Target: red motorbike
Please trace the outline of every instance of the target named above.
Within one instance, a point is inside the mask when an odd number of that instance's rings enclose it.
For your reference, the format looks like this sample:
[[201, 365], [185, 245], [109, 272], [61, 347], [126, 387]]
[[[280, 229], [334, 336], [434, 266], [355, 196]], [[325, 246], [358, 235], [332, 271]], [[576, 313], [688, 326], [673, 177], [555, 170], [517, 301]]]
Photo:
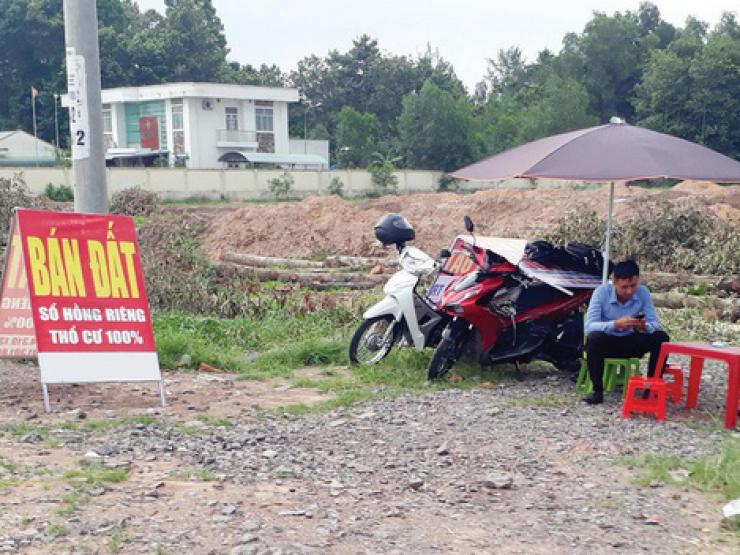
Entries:
[[466, 215], [465, 226], [470, 236], [457, 238], [452, 247], [453, 252], [443, 250], [442, 255], [448, 259], [442, 271], [460, 276], [450, 279], [435, 308], [451, 317], [430, 361], [427, 374], [429, 379], [441, 379], [462, 356], [469, 357], [483, 365], [512, 362], [517, 366], [535, 359], [551, 362], [559, 369], [576, 371], [580, 364], [583, 341], [583, 311], [600, 279], [603, 260], [599, 251], [586, 245], [572, 244], [560, 249], [542, 241], [531, 243], [514, 239], [475, 238], [473, 221]]

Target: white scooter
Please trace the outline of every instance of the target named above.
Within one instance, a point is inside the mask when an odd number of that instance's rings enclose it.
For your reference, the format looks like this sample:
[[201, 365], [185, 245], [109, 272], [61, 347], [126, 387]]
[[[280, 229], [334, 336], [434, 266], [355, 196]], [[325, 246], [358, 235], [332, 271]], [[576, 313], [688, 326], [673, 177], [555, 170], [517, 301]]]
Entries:
[[[425, 295], [415, 291], [420, 279], [433, 273], [438, 269], [438, 262], [416, 247], [406, 246], [405, 242], [414, 238], [413, 230], [405, 219], [397, 214], [390, 214], [381, 218], [375, 228], [376, 236], [385, 245], [394, 243], [399, 251], [399, 264], [401, 269], [388, 279], [383, 289], [386, 297], [363, 313], [364, 319], [355, 332], [350, 343], [349, 358], [351, 362], [370, 365], [377, 363], [385, 357], [396, 343], [402, 346], [412, 346], [417, 351], [422, 351], [425, 347], [436, 345], [449, 317], [435, 310], [435, 298], [440, 297], [448, 276], [441, 276]], [[386, 234], [383, 228], [389, 218], [392, 222], [385, 227]]]

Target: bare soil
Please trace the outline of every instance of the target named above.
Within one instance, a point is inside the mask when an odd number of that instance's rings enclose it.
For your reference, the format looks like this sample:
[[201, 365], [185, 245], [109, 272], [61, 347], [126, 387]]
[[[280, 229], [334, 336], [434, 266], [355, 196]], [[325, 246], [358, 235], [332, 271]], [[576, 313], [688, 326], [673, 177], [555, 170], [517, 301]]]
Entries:
[[[529, 553], [681, 553], [732, 554], [740, 548], [738, 536], [720, 529], [720, 497], [658, 483], [644, 488], [633, 483], [637, 471], [617, 462], [621, 457], [650, 452], [692, 457], [710, 451], [723, 435], [701, 412], [672, 408], [667, 423], [658, 424], [650, 418], [620, 419], [620, 394], [611, 395], [604, 406], [589, 408], [575, 398], [571, 380], [555, 373], [470, 391], [452, 390], [375, 400], [323, 414], [294, 417], [263, 410], [271, 406], [328, 399], [316, 390], [293, 388], [286, 382], [233, 381], [233, 376], [218, 374], [165, 374], [170, 405], [161, 410], [155, 387], [131, 384], [53, 387], [54, 413], [44, 415], [35, 367], [7, 362], [0, 364], [0, 422], [29, 425], [28, 433], [0, 435], [0, 477], [18, 482], [0, 490], [0, 551], [27, 553], [159, 553], [295, 555], [323, 554]], [[82, 487], [67, 473], [91, 464], [129, 471], [124, 481]], [[718, 371], [703, 386], [700, 403], [717, 411], [725, 373]], [[152, 422], [123, 421], [108, 430], [85, 430], [80, 427], [94, 419], [115, 420], [138, 414], [152, 416]], [[229, 426], [198, 422], [195, 416], [228, 417]], [[320, 368], [299, 370], [300, 377], [321, 378]]]
[[[373, 225], [384, 213], [402, 212], [415, 228], [417, 239], [415, 244], [430, 253], [447, 246], [455, 235], [463, 232], [462, 221], [464, 214], [472, 217], [482, 235], [534, 238], [550, 227], [570, 210], [606, 212], [609, 187], [588, 187], [581, 189], [561, 187], [544, 187], [534, 189], [497, 189], [480, 191], [470, 194], [436, 193], [381, 197], [373, 200], [347, 200], [337, 197], [311, 197], [302, 201], [266, 204], [232, 204], [188, 208], [202, 216], [208, 224], [203, 240], [203, 246], [211, 258], [217, 259], [222, 252], [235, 251], [267, 256], [283, 256], [308, 258], [336, 254], [364, 256], [383, 255], [383, 249], [378, 246], [373, 236]], [[615, 216], [618, 220], [629, 216], [647, 198], [663, 199], [673, 202], [688, 202], [707, 207], [721, 217], [740, 224], [740, 187], [725, 187], [712, 183], [684, 182], [669, 190], [651, 190], [638, 187], [616, 186]]]

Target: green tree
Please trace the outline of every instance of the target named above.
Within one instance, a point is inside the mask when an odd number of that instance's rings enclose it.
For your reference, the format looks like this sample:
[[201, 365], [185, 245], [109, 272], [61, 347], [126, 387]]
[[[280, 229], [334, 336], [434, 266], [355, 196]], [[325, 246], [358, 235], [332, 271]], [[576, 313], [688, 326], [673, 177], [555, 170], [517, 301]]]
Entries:
[[339, 113], [336, 136], [338, 145], [337, 156], [338, 166], [342, 168], [357, 168], [366, 167], [370, 161], [372, 155], [375, 151], [376, 137], [378, 130], [378, 118], [373, 114], [360, 112], [349, 106], [344, 106]]
[[588, 93], [582, 85], [573, 79], [565, 78], [553, 74], [548, 76], [544, 83], [534, 91], [529, 93], [535, 97], [530, 105], [523, 110], [517, 137], [518, 142], [526, 142], [553, 134], [590, 126], [598, 124], [598, 119], [589, 113], [589, 100]]
[[472, 125], [472, 108], [465, 98], [458, 97], [427, 80], [419, 93], [410, 93], [403, 98], [403, 109], [398, 123], [400, 151], [407, 167], [422, 169], [438, 169], [449, 171], [457, 168], [471, 161], [474, 157]]
[[726, 14], [711, 34], [706, 34], [707, 25], [689, 19], [686, 28], [678, 33], [678, 37], [665, 51], [653, 53], [641, 81], [636, 89], [635, 105], [640, 123], [648, 127], [702, 143], [736, 158], [740, 158], [740, 92], [740, 30], [734, 17]]
[[521, 49], [515, 46], [505, 49], [499, 49], [495, 58], [489, 58], [486, 80], [492, 93], [497, 94], [504, 94], [508, 92], [515, 92], [521, 89], [526, 84], [527, 78], [527, 67]]
[[168, 55], [168, 62], [171, 68], [167, 78], [171, 81], [213, 81], [226, 60], [228, 51], [222, 25], [210, 0], [165, 0], [166, 12], [163, 24], [162, 35]]

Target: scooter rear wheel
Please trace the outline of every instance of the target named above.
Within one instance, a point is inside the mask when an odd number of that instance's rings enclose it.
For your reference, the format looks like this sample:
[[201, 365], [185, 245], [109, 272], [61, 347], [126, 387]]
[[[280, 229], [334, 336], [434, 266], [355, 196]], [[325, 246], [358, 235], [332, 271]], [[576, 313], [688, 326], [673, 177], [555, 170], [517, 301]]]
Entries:
[[391, 315], [384, 315], [365, 320], [359, 325], [351, 340], [349, 350], [349, 358], [352, 363], [371, 365], [379, 362], [385, 358], [400, 337], [401, 326]]

